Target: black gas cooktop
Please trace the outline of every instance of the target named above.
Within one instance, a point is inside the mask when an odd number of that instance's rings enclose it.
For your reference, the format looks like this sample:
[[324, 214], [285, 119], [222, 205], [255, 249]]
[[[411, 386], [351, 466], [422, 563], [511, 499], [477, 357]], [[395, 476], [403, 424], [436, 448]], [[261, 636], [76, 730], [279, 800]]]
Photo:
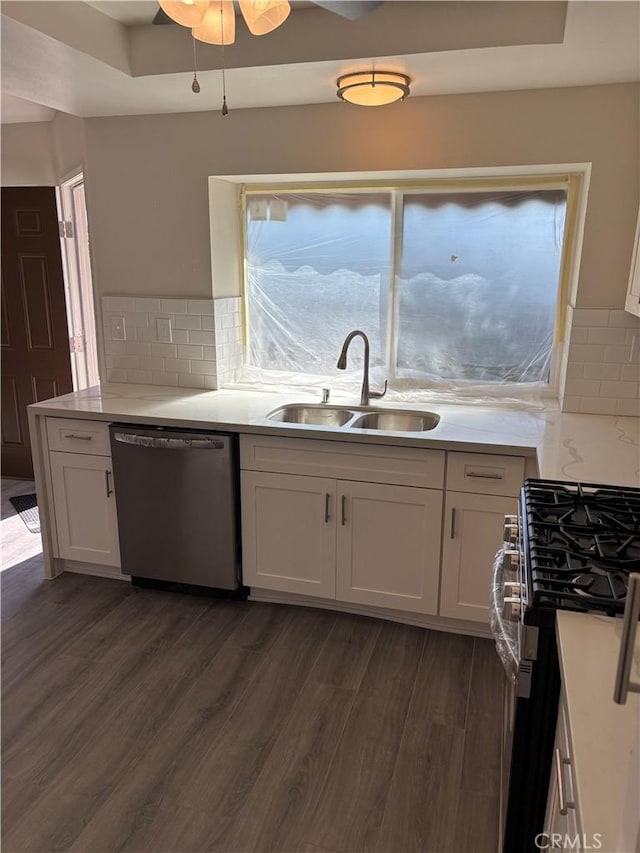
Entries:
[[623, 613], [629, 573], [640, 570], [640, 488], [624, 487], [543, 480], [526, 480], [522, 492], [524, 570], [528, 593], [528, 608], [561, 609], [599, 612], [614, 616]]

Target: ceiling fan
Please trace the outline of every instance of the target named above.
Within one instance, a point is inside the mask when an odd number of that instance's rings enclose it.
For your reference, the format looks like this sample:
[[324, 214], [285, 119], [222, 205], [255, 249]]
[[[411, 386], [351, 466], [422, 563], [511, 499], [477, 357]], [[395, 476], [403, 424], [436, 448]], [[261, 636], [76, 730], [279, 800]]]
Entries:
[[[232, 43], [234, 39], [235, 17], [232, 0], [211, 0], [211, 2], [199, 2], [199, 0], [178, 0], [174, 2], [160, 1], [160, 7], [153, 20], [153, 24], [162, 25], [178, 23], [191, 28], [195, 38], [215, 44]], [[288, 0], [239, 0], [240, 9], [250, 31], [255, 35], [263, 35], [275, 29], [283, 23], [290, 11]], [[373, 11], [382, 4], [382, 0], [310, 0], [314, 4], [346, 19], [355, 20]]]

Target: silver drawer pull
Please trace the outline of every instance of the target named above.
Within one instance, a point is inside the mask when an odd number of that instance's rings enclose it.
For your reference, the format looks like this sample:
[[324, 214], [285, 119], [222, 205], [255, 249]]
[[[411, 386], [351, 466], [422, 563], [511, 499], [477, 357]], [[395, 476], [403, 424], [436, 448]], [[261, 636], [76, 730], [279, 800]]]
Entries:
[[106, 493], [107, 497], [110, 497], [112, 493], [113, 495], [113, 490], [111, 487], [110, 482], [110, 478], [111, 472], [107, 469], [106, 471], [105, 469], [106, 487]]
[[92, 436], [90, 435], [65, 434], [63, 437], [67, 439], [72, 439], [88, 441], [92, 440]]
[[324, 517], [325, 523], [328, 523], [330, 519], [329, 504], [330, 506], [330, 494], [326, 492], [325, 497], [325, 510]]
[[619, 657], [614, 690], [614, 701], [618, 704], [626, 704], [628, 692], [640, 693], [640, 683], [632, 682], [630, 678], [632, 661], [634, 653], [635, 639], [640, 613], [640, 574], [632, 573], [629, 578], [621, 637]]
[[450, 539], [454, 539], [455, 537], [456, 508], [453, 507], [451, 513]]
[[346, 510], [347, 498], [343, 495], [341, 499], [341, 524], [344, 526], [346, 523]]
[[485, 474], [473, 472], [465, 473], [465, 476], [470, 478], [489, 479], [499, 480], [503, 479], [503, 474]]
[[571, 763], [569, 758], [563, 758], [560, 749], [556, 747], [555, 752], [555, 762], [558, 790], [558, 804], [560, 816], [566, 816], [569, 808], [574, 809], [576, 808], [575, 802], [567, 802], [564, 788], [563, 767]]

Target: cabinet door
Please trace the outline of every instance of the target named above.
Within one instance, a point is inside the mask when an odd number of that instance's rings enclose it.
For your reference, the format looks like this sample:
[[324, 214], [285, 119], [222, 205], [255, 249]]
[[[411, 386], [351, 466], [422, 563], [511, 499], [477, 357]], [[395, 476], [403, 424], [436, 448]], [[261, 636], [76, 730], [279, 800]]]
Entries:
[[488, 606], [494, 557], [503, 540], [504, 515], [517, 512], [517, 500], [513, 498], [451, 492], [446, 495], [440, 606], [440, 616], [464, 619], [488, 624]]
[[245, 585], [335, 599], [335, 479], [242, 471], [243, 581]]
[[336, 598], [340, 600], [428, 614], [437, 614], [442, 508], [442, 491], [436, 490], [345, 481], [338, 483]]
[[110, 457], [60, 452], [52, 452], [50, 456], [59, 557], [119, 568], [120, 564], [116, 509]]

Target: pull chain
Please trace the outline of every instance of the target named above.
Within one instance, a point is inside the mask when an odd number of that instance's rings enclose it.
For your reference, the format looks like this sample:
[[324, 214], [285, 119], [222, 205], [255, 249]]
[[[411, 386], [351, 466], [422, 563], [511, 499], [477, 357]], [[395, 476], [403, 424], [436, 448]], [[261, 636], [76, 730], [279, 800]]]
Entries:
[[224, 50], [225, 46], [224, 41], [224, 21], [222, 1], [221, 1], [220, 7], [221, 21], [221, 30], [222, 52], [222, 77], [223, 99], [221, 112], [223, 116], [227, 116], [229, 111], [227, 106], [226, 97], [225, 61], [225, 55]]
[[196, 47], [196, 41], [195, 37], [192, 37], [193, 43], [193, 56], [194, 72], [194, 76], [191, 88], [193, 93], [198, 94], [201, 90], [199, 82], [197, 78], [197, 70]]

